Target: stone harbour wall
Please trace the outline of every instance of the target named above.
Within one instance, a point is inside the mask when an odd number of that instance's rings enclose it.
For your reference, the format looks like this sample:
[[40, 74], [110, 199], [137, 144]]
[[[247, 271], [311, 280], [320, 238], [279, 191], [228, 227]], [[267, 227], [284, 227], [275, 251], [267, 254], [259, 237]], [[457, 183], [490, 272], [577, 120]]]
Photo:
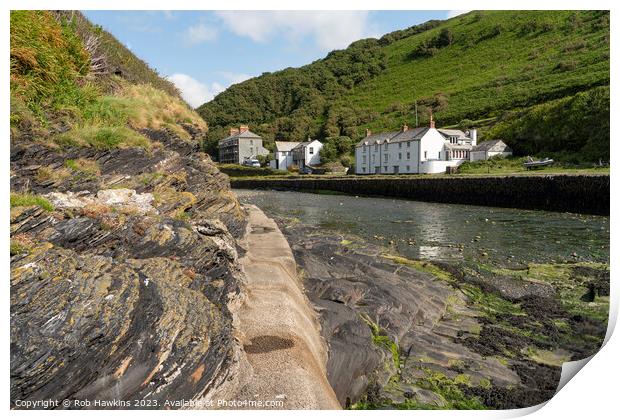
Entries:
[[318, 191], [325, 190], [358, 195], [395, 197], [422, 201], [529, 209], [602, 215], [610, 215], [610, 175], [532, 175], [527, 176], [431, 177], [409, 177], [405, 178], [389, 177], [354, 177], [322, 178], [316, 177], [280, 179], [268, 178], [237, 179], [231, 178], [232, 188], [253, 189], [280, 189], [306, 191]]

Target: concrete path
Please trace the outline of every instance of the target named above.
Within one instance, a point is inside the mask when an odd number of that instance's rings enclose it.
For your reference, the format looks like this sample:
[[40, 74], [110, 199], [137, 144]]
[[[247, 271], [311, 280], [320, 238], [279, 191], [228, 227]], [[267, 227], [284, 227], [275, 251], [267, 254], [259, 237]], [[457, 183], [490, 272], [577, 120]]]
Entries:
[[268, 401], [272, 400], [284, 402], [283, 406], [266, 408], [299, 409], [337, 409], [341, 408], [326, 376], [327, 347], [320, 335], [320, 326], [315, 312], [303, 292], [301, 282], [297, 275], [295, 261], [288, 243], [276, 224], [255, 206], [247, 206], [249, 221], [241, 245], [247, 252], [240, 261], [246, 276], [245, 292], [246, 298], [238, 313], [242, 344], [253, 371], [246, 374], [251, 376], [240, 391], [240, 399]]

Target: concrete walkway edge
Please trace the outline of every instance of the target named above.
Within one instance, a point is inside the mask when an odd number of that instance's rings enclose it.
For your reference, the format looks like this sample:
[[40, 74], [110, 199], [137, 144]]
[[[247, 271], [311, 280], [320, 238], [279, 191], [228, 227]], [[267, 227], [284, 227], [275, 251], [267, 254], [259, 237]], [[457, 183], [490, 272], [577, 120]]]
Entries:
[[245, 277], [245, 299], [238, 311], [239, 326], [238, 334], [252, 372], [241, 372], [246, 378], [237, 398], [267, 402], [267, 409], [341, 409], [336, 397], [327, 379], [326, 371], [327, 347], [321, 335], [317, 315], [304, 293], [290, 246], [274, 221], [267, 217], [257, 206], [246, 206], [249, 218], [245, 234], [239, 245], [246, 251], [240, 261]]

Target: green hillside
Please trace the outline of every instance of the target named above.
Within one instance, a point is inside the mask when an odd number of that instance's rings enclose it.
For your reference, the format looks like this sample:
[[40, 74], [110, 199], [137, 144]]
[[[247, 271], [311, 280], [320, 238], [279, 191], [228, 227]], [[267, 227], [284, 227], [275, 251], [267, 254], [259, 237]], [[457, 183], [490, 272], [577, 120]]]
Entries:
[[51, 146], [92, 146], [98, 148], [112, 148], [126, 146], [150, 147], [151, 143], [140, 130], [166, 128], [187, 139], [189, 135], [180, 125], [188, 122], [206, 130], [205, 122], [180, 99], [179, 93], [172, 83], [161, 77], [144, 62], [135, 56], [109, 33], [90, 23], [81, 13], [73, 11], [12, 11], [10, 17], [11, 32], [10, 67], [11, 71], [10, 88], [11, 111], [10, 116], [12, 141], [36, 141]]
[[377, 130], [395, 129], [405, 122], [414, 126], [416, 103], [420, 125], [426, 123], [431, 109], [440, 126], [480, 127], [482, 138], [504, 138], [518, 154], [547, 154], [566, 160], [592, 161], [609, 159], [609, 13], [595, 11], [476, 11], [445, 21], [433, 21], [389, 34], [381, 38], [357, 41], [346, 49], [331, 52], [326, 58], [297, 69], [291, 68], [258, 77], [233, 86], [197, 110], [211, 127], [207, 149], [213, 153], [217, 139], [223, 137], [229, 124], [248, 123], [270, 143], [278, 139], [300, 140], [309, 135], [324, 139], [343, 136], [360, 139], [366, 128]]

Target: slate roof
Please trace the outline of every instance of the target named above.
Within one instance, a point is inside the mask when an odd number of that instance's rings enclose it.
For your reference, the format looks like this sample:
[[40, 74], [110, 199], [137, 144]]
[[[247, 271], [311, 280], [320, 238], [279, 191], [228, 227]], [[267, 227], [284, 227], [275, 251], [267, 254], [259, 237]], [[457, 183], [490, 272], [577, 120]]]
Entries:
[[472, 151], [483, 151], [487, 152], [492, 150], [497, 151], [512, 152], [512, 149], [508, 146], [501, 140], [491, 140], [485, 141], [480, 143], [472, 148]]
[[293, 142], [275, 141], [276, 151], [282, 152], [285, 151], [290, 151], [294, 148], [300, 144], [300, 142]]
[[238, 133], [220, 140], [219, 142], [221, 142], [233, 139], [262, 139], [260, 136], [254, 133], [249, 130], [246, 131], [242, 133]]
[[[319, 141], [316, 139], [310, 139], [307, 141], [298, 143], [292, 150], [297, 150], [301, 149], [306, 146], [312, 143], [312, 142]], [[318, 142], [321, 144], [322, 144], [320, 141]]]
[[441, 128], [437, 130], [443, 135], [443, 136], [447, 138], [455, 136], [460, 140], [467, 140], [471, 138], [465, 134], [462, 130], [454, 129], [445, 129]]
[[356, 147], [364, 146], [362, 145], [366, 144], [371, 145], [376, 144], [380, 144], [392, 138], [401, 132], [399, 131], [395, 131], [391, 132], [385, 132], [373, 134], [364, 138], [357, 143]]
[[404, 141], [419, 140], [429, 131], [430, 127], [417, 127], [415, 128], [409, 129], [405, 131], [401, 131], [389, 140], [391, 142], [397, 142]]
[[300, 149], [309, 144], [310, 144], [310, 141], [304, 141], [306, 142], [301, 142], [296, 145], [296, 146], [291, 149], [292, 150]]

